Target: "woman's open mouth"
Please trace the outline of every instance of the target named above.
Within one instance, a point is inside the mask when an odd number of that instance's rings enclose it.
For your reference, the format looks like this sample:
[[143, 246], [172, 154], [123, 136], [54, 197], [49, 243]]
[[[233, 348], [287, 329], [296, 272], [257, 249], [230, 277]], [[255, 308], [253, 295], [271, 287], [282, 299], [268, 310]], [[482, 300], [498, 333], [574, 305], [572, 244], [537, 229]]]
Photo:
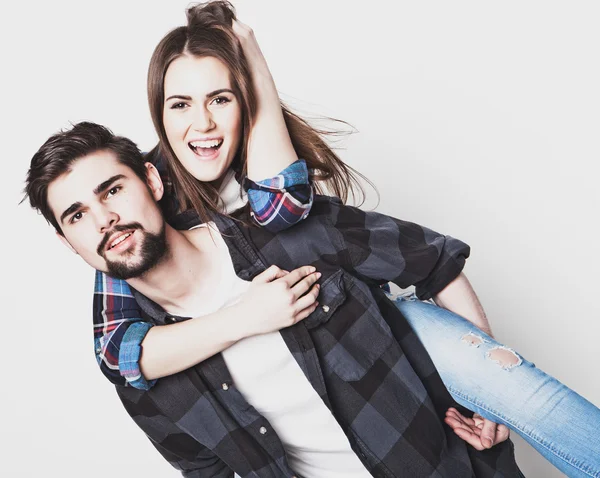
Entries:
[[198, 156], [203, 159], [206, 160], [214, 159], [218, 156], [219, 150], [224, 141], [221, 137], [221, 139], [217, 139], [202, 141], [192, 141], [188, 143], [189, 148]]

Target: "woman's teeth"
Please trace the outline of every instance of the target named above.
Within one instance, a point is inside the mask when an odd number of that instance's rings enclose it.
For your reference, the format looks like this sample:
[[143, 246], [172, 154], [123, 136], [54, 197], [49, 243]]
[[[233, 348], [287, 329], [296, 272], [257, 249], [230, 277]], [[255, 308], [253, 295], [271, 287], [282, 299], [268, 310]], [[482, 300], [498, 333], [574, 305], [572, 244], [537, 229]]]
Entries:
[[219, 140], [197, 141], [190, 142], [189, 145], [193, 151], [198, 152], [198, 150], [217, 149], [222, 145], [223, 139], [219, 139]]

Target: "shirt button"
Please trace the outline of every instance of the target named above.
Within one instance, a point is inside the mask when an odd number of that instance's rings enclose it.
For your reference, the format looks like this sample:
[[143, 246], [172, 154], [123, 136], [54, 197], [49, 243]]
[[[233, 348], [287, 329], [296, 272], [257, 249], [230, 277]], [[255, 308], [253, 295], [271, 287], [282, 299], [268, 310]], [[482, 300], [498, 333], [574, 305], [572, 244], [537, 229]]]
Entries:
[[267, 429], [264, 427], [260, 427], [259, 432], [261, 433], [259, 434], [265, 435], [267, 433]]
[[223, 383], [222, 385], [222, 389], [226, 391], [230, 388], [229, 387], [227, 383]]
[[96, 354], [100, 354], [102, 350], [101, 347], [99, 347], [95, 349]]
[[323, 304], [322, 309], [325, 313], [329, 312], [330, 308], [328, 307], [330, 306], [324, 305]]

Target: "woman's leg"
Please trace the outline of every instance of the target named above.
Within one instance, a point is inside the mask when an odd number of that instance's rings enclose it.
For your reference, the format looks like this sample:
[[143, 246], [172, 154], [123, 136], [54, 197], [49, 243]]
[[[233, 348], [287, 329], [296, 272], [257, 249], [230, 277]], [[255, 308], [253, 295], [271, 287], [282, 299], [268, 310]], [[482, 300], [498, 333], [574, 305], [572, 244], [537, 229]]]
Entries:
[[455, 400], [465, 407], [497, 423], [503, 423], [519, 434], [540, 452], [545, 458], [570, 477], [600, 477], [600, 409], [514, 352], [491, 338], [465, 319], [449, 311], [427, 302], [391, 296], [399, 309], [409, 322], [430, 355], [444, 383]]

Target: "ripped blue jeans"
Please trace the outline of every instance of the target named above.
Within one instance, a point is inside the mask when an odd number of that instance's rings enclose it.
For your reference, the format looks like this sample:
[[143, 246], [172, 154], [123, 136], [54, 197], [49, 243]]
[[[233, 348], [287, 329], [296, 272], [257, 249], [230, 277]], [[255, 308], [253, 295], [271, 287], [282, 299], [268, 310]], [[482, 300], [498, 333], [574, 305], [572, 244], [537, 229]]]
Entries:
[[387, 293], [407, 320], [427, 350], [449, 392], [458, 403], [492, 421], [506, 425], [520, 435], [550, 462], [569, 477], [600, 477], [600, 409], [514, 352], [488, 336], [464, 318], [431, 303], [420, 301], [413, 296], [400, 296]]

